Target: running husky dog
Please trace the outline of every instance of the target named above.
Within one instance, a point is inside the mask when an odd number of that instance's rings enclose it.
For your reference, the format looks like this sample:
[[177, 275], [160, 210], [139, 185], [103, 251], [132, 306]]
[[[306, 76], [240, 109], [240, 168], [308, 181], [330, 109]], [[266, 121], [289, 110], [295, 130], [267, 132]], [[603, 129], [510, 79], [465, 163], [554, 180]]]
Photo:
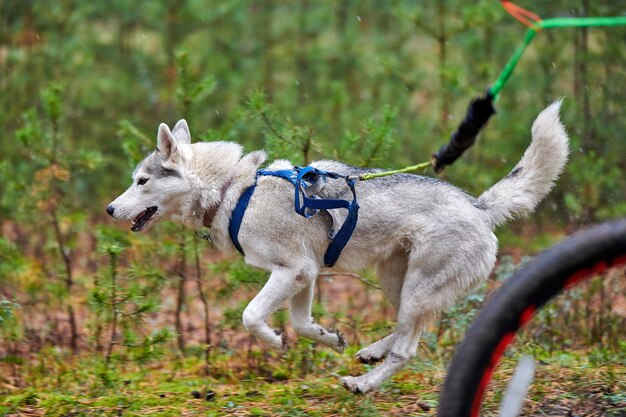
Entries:
[[[365, 363], [384, 362], [364, 375], [342, 377], [343, 386], [355, 393], [363, 393], [376, 389], [415, 356], [420, 336], [429, 320], [488, 277], [496, 261], [497, 243], [494, 228], [510, 219], [530, 213], [551, 188], [567, 161], [568, 138], [559, 118], [560, 102], [555, 102], [538, 116], [532, 128], [532, 143], [512, 172], [477, 198], [452, 185], [433, 178], [404, 174], [357, 182], [356, 189], [360, 210], [356, 229], [333, 269], [341, 271], [359, 271], [375, 265], [383, 292], [397, 310], [397, 327], [393, 333], [358, 352], [356, 358]], [[145, 231], [157, 221], [171, 220], [193, 230], [210, 227], [210, 235], [217, 248], [231, 251], [235, 248], [229, 236], [229, 220], [242, 193], [255, 182], [255, 175], [267, 157], [262, 150], [244, 155], [240, 145], [228, 142], [192, 143], [186, 121], [180, 120], [172, 131], [163, 123], [158, 128], [158, 148], [141, 162], [132, 175], [133, 185], [106, 208], [114, 219], [132, 221], [132, 232]], [[347, 345], [338, 331], [325, 329], [312, 319], [311, 307], [316, 277], [324, 265], [323, 258], [329, 244], [329, 232], [338, 218], [324, 211], [308, 219], [294, 212], [294, 185], [281, 178], [261, 175], [245, 213], [238, 236], [247, 263], [272, 272], [267, 282], [243, 313], [243, 325], [262, 341], [279, 350], [286, 349], [286, 338], [267, 325], [267, 318], [288, 300], [292, 326], [297, 333], [342, 352]], [[316, 193], [319, 198], [347, 198], [351, 195], [345, 182], [330, 179]], [[344, 174], [357, 175], [367, 171], [334, 161], [323, 160], [311, 164], [318, 169]], [[290, 162], [278, 159], [267, 168], [276, 170], [293, 168]]]

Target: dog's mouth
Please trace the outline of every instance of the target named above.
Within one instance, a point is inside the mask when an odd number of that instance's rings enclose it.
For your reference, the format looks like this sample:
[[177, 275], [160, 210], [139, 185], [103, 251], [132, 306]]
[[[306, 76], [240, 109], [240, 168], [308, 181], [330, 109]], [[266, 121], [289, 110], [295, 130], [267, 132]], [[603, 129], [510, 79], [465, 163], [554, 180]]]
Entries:
[[151, 206], [144, 209], [132, 222], [131, 231], [135, 232], [139, 232], [143, 230], [148, 224], [152, 219], [155, 213], [157, 212], [158, 208], [157, 206]]

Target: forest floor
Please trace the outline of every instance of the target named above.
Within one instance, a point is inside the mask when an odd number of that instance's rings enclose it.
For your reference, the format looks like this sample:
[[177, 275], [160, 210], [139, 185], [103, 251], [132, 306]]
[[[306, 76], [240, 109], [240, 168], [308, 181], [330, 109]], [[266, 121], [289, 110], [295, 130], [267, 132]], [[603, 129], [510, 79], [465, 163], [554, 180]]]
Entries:
[[[308, 346], [298, 345], [294, 349], [310, 354], [296, 357], [280, 356], [263, 350], [216, 352], [211, 359], [208, 377], [201, 354], [184, 357], [171, 356], [159, 361], [159, 366], [120, 365], [107, 367], [92, 358], [69, 358], [60, 352], [46, 351], [22, 366], [4, 364], [0, 369], [0, 416], [222, 416], [436, 416], [439, 391], [445, 375], [445, 364], [435, 355], [425, 358], [424, 349], [415, 361], [382, 386], [378, 392], [362, 395], [352, 395], [342, 388], [338, 380], [339, 375], [364, 373], [370, 366], [356, 363], [351, 357], [355, 350], [351, 348], [346, 356]], [[611, 417], [626, 416], [626, 362], [615, 358], [593, 359], [588, 352], [553, 352], [548, 356], [539, 358], [536, 376], [524, 410], [523, 416], [576, 416]], [[488, 393], [483, 415], [496, 415], [497, 404], [516, 363], [514, 357], [507, 357], [496, 372]]]
[[[67, 327], [62, 316], [41, 313], [29, 318], [30, 327], [47, 329], [48, 341], [37, 346], [23, 342], [13, 355], [0, 356], [0, 417], [35, 416], [69, 417], [84, 416], [436, 416], [439, 394], [451, 356], [474, 312], [473, 302], [462, 302], [459, 309], [446, 313], [439, 322], [448, 322], [444, 327], [434, 324], [422, 337], [416, 358], [377, 391], [364, 395], [352, 395], [341, 386], [339, 376], [364, 374], [372, 367], [354, 361], [353, 355], [362, 347], [388, 334], [393, 326], [394, 313], [381, 294], [353, 277], [325, 277], [318, 282], [319, 297], [327, 308], [318, 323], [342, 330], [351, 345], [343, 355], [296, 337], [287, 325], [290, 348], [284, 355], [265, 348], [242, 328], [239, 312], [232, 326], [228, 325], [224, 307], [236, 307], [243, 300], [249, 300], [258, 289], [253, 285], [243, 286], [211, 310], [212, 344], [208, 357], [202, 343], [201, 308], [196, 296], [187, 307], [183, 325], [186, 341], [185, 355], [180, 354], [175, 341], [168, 342], [165, 353], [146, 362], [131, 353], [112, 357], [107, 366], [105, 344], [95, 349], [88, 332], [82, 337], [81, 354], [73, 355], [67, 346]], [[537, 362], [537, 370], [522, 416], [603, 417], [626, 417], [626, 344], [622, 326], [611, 328], [611, 338], [600, 338], [601, 343], [587, 342], [585, 330], [577, 339], [569, 338], [567, 331], [589, 321], [583, 314], [576, 323], [555, 303], [549, 321], [537, 316], [537, 326], [520, 335], [495, 372], [487, 394], [482, 416], [495, 416], [505, 387], [521, 355], [531, 354]], [[174, 307], [174, 294], [171, 290], [164, 295], [162, 312], [143, 324], [158, 327], [170, 323]], [[615, 276], [600, 277], [598, 282], [618, 285], [610, 288], [616, 295], [606, 308], [615, 309], [624, 291], [624, 271]], [[596, 298], [577, 298], [573, 296], [562, 300], [571, 309], [583, 310], [585, 305], [600, 309]], [[503, 257], [494, 275], [506, 275], [507, 259]], [[79, 313], [81, 326], [88, 329], [87, 310], [83, 308]], [[497, 282], [491, 278], [487, 289], [480, 290], [477, 295], [492, 291]], [[214, 277], [211, 282], [214, 293], [220, 288], [220, 281]], [[599, 310], [605, 322], [609, 323], [606, 310]], [[189, 294], [193, 293], [196, 283], [190, 282]], [[285, 317], [274, 325], [282, 328]]]

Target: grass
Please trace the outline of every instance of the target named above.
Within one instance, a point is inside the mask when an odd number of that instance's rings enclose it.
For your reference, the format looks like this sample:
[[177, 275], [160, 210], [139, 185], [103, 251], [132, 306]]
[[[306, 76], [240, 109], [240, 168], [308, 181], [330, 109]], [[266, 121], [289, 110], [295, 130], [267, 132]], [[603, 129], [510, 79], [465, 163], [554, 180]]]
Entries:
[[[109, 369], [92, 357], [77, 358], [49, 352], [23, 365], [24, 387], [20, 388], [5, 386], [0, 389], [0, 416], [218, 416], [224, 415], [241, 416], [435, 416], [438, 403], [438, 396], [445, 374], [444, 362], [421, 355], [377, 392], [365, 395], [352, 395], [342, 388], [338, 381], [338, 375], [363, 373], [370, 367], [354, 363], [349, 355], [341, 355], [315, 349], [311, 371], [305, 371], [295, 356], [270, 354], [262, 365], [248, 369], [242, 363], [241, 352], [227, 352], [214, 357], [210, 376], [204, 376], [204, 367], [201, 358], [191, 356], [183, 358], [172, 355], [159, 361], [158, 367], [119, 363]], [[608, 356], [604, 362], [588, 352], [553, 352], [549, 355], [532, 346], [539, 361], [536, 379], [530, 392], [525, 415], [586, 415], [615, 417], [626, 415], [626, 360]], [[483, 415], [494, 415], [501, 394], [521, 352], [514, 351], [500, 366], [494, 376]], [[56, 363], [66, 363], [61, 370]], [[264, 350], [254, 351], [263, 356]]]
[[[117, 344], [109, 365], [105, 364], [105, 350], [86, 338], [81, 355], [72, 356], [68, 345], [44, 343], [42, 348], [32, 349], [28, 339], [4, 346], [5, 352], [0, 355], [0, 416], [228, 416], [436, 416], [439, 394], [452, 353], [485, 297], [520, 266], [504, 255], [491, 280], [448, 311], [423, 335], [417, 358], [375, 392], [365, 395], [352, 395], [341, 387], [338, 378], [343, 375], [360, 375], [372, 368], [358, 363], [352, 357], [362, 347], [392, 332], [391, 314], [380, 293], [362, 287], [361, 281], [337, 278], [333, 281], [321, 280], [325, 310], [316, 304], [315, 314], [324, 326], [340, 328], [352, 344], [343, 356], [305, 339], [298, 339], [289, 327], [285, 311], [278, 312], [272, 326], [286, 329], [291, 348], [284, 354], [274, 352], [257, 343], [241, 326], [237, 300], [252, 298], [252, 289], [243, 288], [229, 305], [234, 313], [229, 321], [226, 309], [212, 313], [212, 346], [207, 368], [201, 327], [186, 327], [187, 344], [184, 355], [180, 354], [175, 339], [162, 342], [146, 355], [136, 355], [133, 350]], [[501, 397], [520, 355], [531, 354], [537, 361], [536, 378], [528, 395], [524, 416], [571, 416], [626, 417], [626, 349], [624, 320], [618, 308], [625, 288], [624, 271], [618, 270], [595, 278], [545, 306], [519, 336], [496, 371], [486, 399], [483, 416], [496, 416]], [[192, 304], [188, 311], [190, 325], [199, 319], [198, 311]], [[50, 319], [46, 315], [40, 324], [48, 325]]]

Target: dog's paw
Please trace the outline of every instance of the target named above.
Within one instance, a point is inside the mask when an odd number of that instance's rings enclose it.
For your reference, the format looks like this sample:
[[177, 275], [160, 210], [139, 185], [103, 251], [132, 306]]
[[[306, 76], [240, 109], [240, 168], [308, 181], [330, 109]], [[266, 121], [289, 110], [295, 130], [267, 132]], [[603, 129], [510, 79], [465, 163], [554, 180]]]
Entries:
[[288, 347], [287, 341], [287, 337], [286, 333], [281, 330], [277, 329], [273, 329], [275, 334], [278, 338], [275, 343], [272, 344], [274, 348], [282, 352], [283, 352], [287, 351]]
[[341, 377], [340, 380], [343, 387], [350, 392], [354, 394], [360, 394], [362, 393], [359, 388], [356, 382], [356, 377], [351, 376], [347, 376], [345, 377]]
[[358, 362], [365, 364], [367, 364], [372, 365], [377, 363], [384, 359], [384, 357], [382, 356], [373, 356], [365, 354], [361, 354], [361, 352], [358, 352], [355, 356]]
[[360, 362], [366, 364], [374, 364], [382, 360], [387, 356], [388, 352], [385, 345], [384, 346], [378, 342], [361, 350], [355, 354], [355, 358]]
[[376, 386], [372, 386], [363, 376], [356, 377], [352, 376], [341, 377], [340, 379], [343, 387], [353, 394], [364, 394], [376, 388]]
[[339, 353], [343, 353], [346, 347], [348, 347], [348, 344], [341, 333], [336, 329], [330, 329], [329, 328], [328, 333], [334, 335], [337, 339], [332, 343], [328, 345], [334, 350]]

